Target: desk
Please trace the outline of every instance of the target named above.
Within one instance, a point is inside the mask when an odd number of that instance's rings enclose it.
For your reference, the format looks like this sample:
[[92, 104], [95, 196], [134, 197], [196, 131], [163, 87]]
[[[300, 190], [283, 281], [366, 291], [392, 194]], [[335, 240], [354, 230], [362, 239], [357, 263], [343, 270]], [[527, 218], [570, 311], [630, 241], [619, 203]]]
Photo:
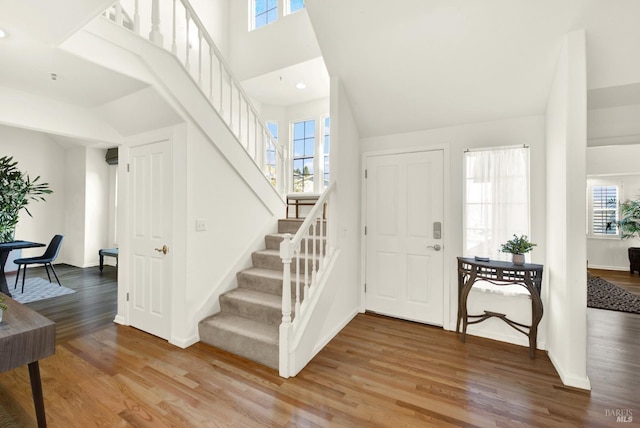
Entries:
[[0, 243], [0, 292], [10, 297], [12, 297], [8, 289], [5, 274], [5, 265], [9, 254], [12, 250], [19, 249], [40, 247], [44, 247], [46, 244], [32, 242], [28, 241], [12, 241], [10, 242]]
[[[528, 336], [529, 342], [530, 358], [535, 358], [535, 353], [537, 342], [537, 328], [543, 314], [543, 305], [540, 297], [542, 280], [543, 265], [533, 264], [516, 265], [510, 262], [492, 261], [484, 262], [478, 261], [473, 258], [466, 258], [458, 257], [458, 316], [456, 328], [456, 332], [460, 332], [460, 324], [462, 323], [461, 340], [465, 343], [467, 325], [481, 322], [492, 317], [500, 318], [510, 326], [520, 332]], [[500, 286], [511, 284], [517, 284], [527, 289], [531, 297], [532, 307], [532, 320], [531, 325], [525, 325], [509, 320], [505, 314], [494, 312], [486, 311], [481, 315], [469, 315], [467, 311], [467, 299], [473, 285], [478, 281], [485, 281]]]
[[8, 307], [3, 316], [3, 320], [0, 324], [0, 372], [7, 371], [28, 363], [31, 385], [38, 427], [46, 427], [46, 422], [43, 397], [38, 360], [54, 354], [55, 350], [55, 323], [46, 318], [29, 308], [9, 298], [5, 302]]

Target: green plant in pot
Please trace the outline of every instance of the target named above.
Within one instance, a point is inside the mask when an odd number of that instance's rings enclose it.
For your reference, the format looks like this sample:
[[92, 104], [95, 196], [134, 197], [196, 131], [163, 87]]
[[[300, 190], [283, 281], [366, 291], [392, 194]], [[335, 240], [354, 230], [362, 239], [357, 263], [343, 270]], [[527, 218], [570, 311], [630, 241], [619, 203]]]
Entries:
[[32, 216], [27, 207], [31, 201], [45, 201], [44, 195], [52, 193], [47, 182], [40, 182], [40, 175], [31, 180], [29, 175], [19, 170], [17, 166], [17, 162], [13, 160], [13, 157], [3, 156], [0, 159], [0, 242], [9, 242], [14, 240], [15, 227], [18, 223], [20, 211], [24, 209], [29, 216]]
[[[619, 209], [619, 219], [616, 223], [619, 229], [621, 239], [640, 238], [640, 200], [628, 200], [628, 201], [621, 203]], [[628, 255], [630, 263], [630, 273], [632, 274], [637, 270], [640, 274], [640, 247], [628, 247]]]
[[630, 200], [620, 204], [619, 211], [619, 220], [616, 222], [620, 231], [620, 235], [622, 239], [627, 239], [635, 237], [640, 237], [640, 200]]
[[3, 317], [4, 311], [8, 310], [8, 306], [4, 303], [5, 299], [4, 297], [0, 297], [0, 321], [2, 321]]
[[531, 251], [537, 244], [531, 243], [526, 235], [522, 235], [519, 237], [514, 234], [512, 239], [501, 245], [500, 251], [506, 253], [512, 253], [512, 260], [514, 264], [522, 265], [525, 261], [524, 254]]

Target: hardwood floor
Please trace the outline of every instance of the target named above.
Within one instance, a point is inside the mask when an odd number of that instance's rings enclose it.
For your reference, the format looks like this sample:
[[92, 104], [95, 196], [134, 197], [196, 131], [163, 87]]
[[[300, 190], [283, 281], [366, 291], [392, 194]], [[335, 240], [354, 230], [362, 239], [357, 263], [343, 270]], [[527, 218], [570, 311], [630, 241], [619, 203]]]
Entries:
[[[640, 418], [640, 315], [589, 309], [588, 368], [592, 392], [564, 387], [544, 351], [538, 351], [536, 360], [529, 360], [527, 348], [475, 337], [463, 344], [455, 333], [415, 323], [361, 313], [323, 349], [297, 377], [283, 380], [275, 371], [200, 343], [183, 350], [138, 330], [113, 324], [110, 320], [100, 329], [96, 320], [113, 319], [114, 311], [109, 317], [97, 315], [100, 302], [106, 305], [107, 284], [97, 285], [103, 277], [90, 270], [75, 273], [73, 267], [66, 273], [90, 284], [84, 297], [80, 283], [75, 297], [96, 305], [86, 311], [42, 303], [39, 311], [50, 311], [48, 316], [64, 327], [54, 355], [40, 362], [49, 427], [280, 427], [285, 426], [396, 427], [403, 426], [426, 427], [516, 427], [608, 427], [617, 426], [615, 412], [630, 414], [636, 427]], [[0, 401], [21, 427], [35, 426], [27, 368], [23, 367], [0, 375]], [[80, 320], [83, 313], [91, 314], [86, 330]]]

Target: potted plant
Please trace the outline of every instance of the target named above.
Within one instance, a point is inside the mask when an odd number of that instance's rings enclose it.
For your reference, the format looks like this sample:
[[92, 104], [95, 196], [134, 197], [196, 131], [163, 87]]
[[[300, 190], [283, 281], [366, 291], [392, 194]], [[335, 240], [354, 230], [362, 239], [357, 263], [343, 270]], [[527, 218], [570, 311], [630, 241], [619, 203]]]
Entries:
[[512, 255], [512, 259], [513, 263], [519, 265], [523, 265], [525, 261], [524, 254], [532, 250], [537, 244], [531, 243], [526, 235], [522, 235], [519, 237], [514, 234], [512, 239], [501, 245], [500, 252], [511, 253]]
[[13, 157], [3, 156], [0, 159], [0, 242], [9, 242], [14, 240], [15, 228], [18, 222], [20, 212], [23, 208], [29, 216], [32, 216], [27, 207], [30, 201], [46, 201], [43, 195], [53, 193], [49, 188], [49, 184], [45, 182], [40, 182], [40, 175], [32, 180], [29, 175], [21, 171], [17, 167], [17, 162], [13, 160]]
[[2, 321], [3, 317], [4, 311], [8, 309], [8, 306], [4, 303], [5, 299], [5, 298], [0, 296], [0, 322]]
[[[621, 203], [619, 209], [619, 219], [616, 223], [619, 229], [621, 239], [637, 238], [640, 237], [640, 200], [628, 200], [628, 201]], [[640, 247], [628, 247], [628, 255], [630, 263], [630, 273], [632, 274], [636, 271], [640, 272]]]

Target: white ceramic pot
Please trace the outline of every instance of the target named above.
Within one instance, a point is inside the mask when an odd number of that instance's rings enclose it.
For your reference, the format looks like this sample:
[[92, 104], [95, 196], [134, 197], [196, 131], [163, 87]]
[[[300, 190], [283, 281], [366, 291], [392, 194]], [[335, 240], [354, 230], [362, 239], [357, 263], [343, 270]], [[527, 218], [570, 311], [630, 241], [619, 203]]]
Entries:
[[512, 262], [517, 265], [524, 265], [525, 263], [525, 255], [523, 254], [514, 254], [516, 253], [512, 254]]

